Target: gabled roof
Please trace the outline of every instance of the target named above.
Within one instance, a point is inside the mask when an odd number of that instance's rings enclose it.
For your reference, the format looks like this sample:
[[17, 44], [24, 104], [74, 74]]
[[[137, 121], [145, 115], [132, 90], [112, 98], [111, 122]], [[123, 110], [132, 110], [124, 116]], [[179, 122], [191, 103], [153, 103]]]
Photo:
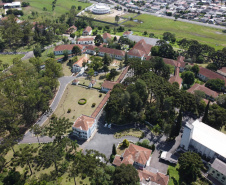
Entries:
[[77, 118], [73, 125], [73, 127], [77, 128], [81, 130], [87, 131], [88, 129], [92, 127], [92, 126], [95, 122], [95, 119], [91, 117], [84, 115], [82, 115], [78, 118]]
[[77, 66], [82, 67], [82, 65], [84, 61], [87, 62], [88, 61], [87, 56], [86, 58], [85, 56], [81, 58], [72, 65], [79, 65]]
[[86, 37], [82, 38], [78, 38], [77, 41], [93, 41], [95, 39], [92, 37]]
[[101, 52], [114, 55], [121, 56], [125, 56], [125, 51], [121, 50], [114, 49], [105, 47], [99, 47], [99, 52]]
[[145, 40], [143, 39], [141, 40], [134, 45], [133, 49], [141, 50], [141, 51], [145, 52], [146, 56], [147, 55], [150, 53], [152, 46], [153, 45], [146, 44]]
[[112, 164], [116, 166], [120, 166], [122, 162], [121, 160], [121, 156], [117, 155], [116, 155], [114, 159]]
[[219, 94], [216, 92], [208, 88], [203, 85], [197, 84], [197, 83], [195, 84], [189, 89], [186, 91], [192, 93], [192, 94], [197, 90], [204, 92], [206, 95], [211, 96], [214, 98], [218, 97]]
[[93, 29], [89, 26], [88, 26], [82, 31], [84, 32], [88, 32], [88, 33]]
[[183, 80], [182, 79], [179, 75], [179, 71], [180, 63], [178, 63], [176, 68], [175, 69], [175, 75], [170, 78], [169, 81], [171, 83], [176, 82], [180, 85], [178, 86], [181, 86]]
[[119, 82], [114, 82], [105, 80], [102, 85], [102, 87], [107, 89], [112, 90], [114, 86], [115, 85]]
[[225, 81], [226, 83], [225, 77], [224, 77], [221, 75], [206, 68], [200, 67], [199, 66], [200, 71], [199, 69], [199, 74], [200, 74], [208, 78], [209, 79], [220, 79]]
[[143, 165], [145, 165], [147, 162], [152, 152], [150, 149], [147, 149], [143, 147], [133, 144], [130, 144], [128, 148], [126, 149], [124, 154], [123, 157], [122, 163], [127, 164], [133, 164], [135, 162], [139, 163]]
[[133, 32], [129, 31], [126, 31], [122, 34], [125, 35], [129, 35]]
[[147, 170], [138, 170], [139, 178], [140, 176], [140, 181], [146, 182], [150, 181], [155, 183], [159, 185], [167, 185], [169, 181], [169, 176], [166, 175], [159, 172], [155, 173], [152, 172]]
[[145, 52], [141, 50], [134, 48], [132, 48], [128, 53], [128, 55], [132, 56], [143, 57], [145, 54]]
[[72, 50], [74, 46], [78, 46], [82, 51], [83, 47], [84, 46], [77, 44], [71, 44], [67, 45], [60, 45], [55, 47], [54, 51], [62, 51], [66, 50], [71, 51]]
[[106, 32], [103, 34], [103, 39], [111, 39], [111, 34], [110, 34]]

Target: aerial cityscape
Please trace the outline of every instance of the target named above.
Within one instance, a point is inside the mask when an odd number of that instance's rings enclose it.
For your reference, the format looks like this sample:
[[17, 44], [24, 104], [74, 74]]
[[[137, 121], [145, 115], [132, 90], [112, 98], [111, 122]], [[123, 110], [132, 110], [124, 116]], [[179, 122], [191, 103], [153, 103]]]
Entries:
[[0, 0], [0, 165], [0, 185], [139, 185], [226, 185], [226, 20], [226, 0], [68, 0]]

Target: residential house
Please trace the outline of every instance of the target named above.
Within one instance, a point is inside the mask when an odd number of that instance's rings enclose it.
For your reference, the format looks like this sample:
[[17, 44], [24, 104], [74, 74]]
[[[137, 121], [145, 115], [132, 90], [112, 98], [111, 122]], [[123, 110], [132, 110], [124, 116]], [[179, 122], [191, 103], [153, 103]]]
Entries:
[[209, 100], [213, 101], [217, 98], [219, 94], [216, 92], [208, 88], [203, 85], [197, 84], [198, 83], [194, 84], [191, 88], [186, 91], [189, 92], [193, 94], [194, 94], [195, 91], [201, 91], [205, 93], [206, 97], [206, 99], [211, 99]]
[[103, 57], [105, 53], [110, 55], [112, 58], [120, 60], [123, 60], [125, 55], [125, 51], [121, 50], [114, 49], [105, 47], [98, 47], [99, 49], [98, 55]]
[[82, 67], [83, 62], [86, 62], [87, 64], [88, 60], [86, 56], [85, 56], [81, 58], [72, 65], [72, 72], [77, 73], [82, 71], [83, 72], [84, 72], [83, 65]]
[[77, 79], [76, 79], [72, 81], [72, 85], [78, 85], [79, 84], [79, 80]]
[[91, 88], [94, 87], [95, 83], [96, 85], [96, 80], [91, 80], [89, 86], [87, 87]]
[[103, 39], [104, 43], [108, 43], [108, 42], [112, 37], [110, 36], [112, 35], [106, 32], [103, 34]]
[[143, 39], [141, 40], [135, 44], [133, 48], [128, 52], [128, 57], [131, 58], [140, 58], [141, 60], [145, 60], [147, 56], [150, 56], [150, 52], [151, 52], [152, 45], [146, 44], [145, 40]]
[[210, 166], [209, 171], [208, 169], [208, 174], [215, 179], [221, 183], [219, 184], [222, 184], [226, 185], [226, 163], [225, 163], [217, 158], [216, 158]]
[[72, 127], [72, 132], [73, 130], [72, 134], [78, 137], [78, 138], [87, 140], [88, 139], [95, 133], [97, 123], [96, 122], [95, 118], [84, 115], [81, 115], [80, 117], [76, 119]]
[[76, 32], [77, 31], [77, 27], [73, 25], [74, 26], [69, 27], [66, 31], [66, 34], [71, 34]]
[[66, 49], [68, 52], [68, 54], [72, 54], [72, 50], [74, 46], [78, 46], [81, 50], [83, 54], [83, 49], [86, 47], [78, 44], [70, 44], [68, 45], [60, 45], [55, 47], [54, 52], [55, 55], [63, 55], [63, 53]]
[[116, 166], [120, 166], [122, 164], [130, 164], [135, 166], [136, 168], [141, 169], [145, 168], [147, 164], [148, 166], [150, 162], [151, 156], [152, 151], [143, 147], [134, 144], [130, 144], [129, 146], [122, 155], [123, 156], [116, 155], [114, 160], [112, 164]]
[[172, 59], [164, 58], [163, 59], [164, 63], [167, 64], [172, 65], [176, 67], [178, 66], [178, 63], [180, 63], [179, 68], [179, 72], [183, 72], [186, 65], [187, 64], [183, 61], [183, 57], [181, 56], [179, 56], [177, 60], [177, 61]]
[[200, 67], [199, 66], [200, 71], [199, 69], [199, 74], [196, 76], [200, 77], [198, 78], [205, 82], [209, 80], [210, 79], [220, 79], [226, 82], [226, 81], [225, 77], [221, 75], [206, 68]]
[[175, 68], [174, 76], [170, 77], [169, 81], [171, 84], [175, 82], [177, 82], [179, 84], [179, 88], [181, 88], [182, 84], [182, 80], [183, 81], [179, 74], [180, 67], [180, 63], [177, 63], [177, 66]]
[[101, 91], [106, 93], [111, 90], [113, 89], [114, 85], [115, 85], [119, 82], [114, 82], [105, 80], [102, 85], [101, 87]]
[[87, 54], [96, 55], [96, 51], [95, 48], [97, 48], [97, 47], [93, 45], [89, 45], [85, 47], [86, 52]]
[[8, 9], [17, 8], [21, 8], [21, 2], [14, 2], [10, 3], [5, 3], [4, 5], [4, 9]]
[[138, 174], [140, 179], [141, 184], [143, 185], [147, 184], [147, 185], [151, 184], [155, 185], [153, 184], [160, 185], [167, 185], [169, 181], [169, 176], [159, 172], [155, 173], [152, 172], [147, 170], [138, 170]]
[[92, 33], [92, 28], [89, 26], [87, 26], [83, 31], [82, 35], [85, 36], [91, 35]]
[[82, 38], [77, 38], [77, 44], [86, 45], [93, 45], [94, 43], [94, 38], [92, 37], [86, 37]]
[[123, 37], [128, 37], [128, 36], [133, 34], [133, 32], [131, 31], [126, 31], [123, 33]]

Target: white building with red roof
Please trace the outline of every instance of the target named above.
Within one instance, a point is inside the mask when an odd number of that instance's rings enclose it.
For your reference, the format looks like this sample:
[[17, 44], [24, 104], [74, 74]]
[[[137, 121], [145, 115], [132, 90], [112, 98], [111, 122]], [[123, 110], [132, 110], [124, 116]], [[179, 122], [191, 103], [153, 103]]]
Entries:
[[77, 44], [69, 44], [67, 45], [60, 45], [55, 47], [54, 52], [55, 55], [63, 55], [64, 51], [67, 50], [68, 52], [68, 54], [72, 54], [72, 50], [74, 46], [78, 46], [81, 50], [83, 54], [83, 51], [85, 47], [86, 46], [84, 46]]
[[146, 167], [146, 165], [149, 165], [151, 157], [152, 150], [151, 152], [151, 150], [134, 144], [130, 144], [129, 146], [122, 155], [123, 156], [116, 155], [114, 160], [112, 164], [116, 166], [120, 166], [122, 164], [129, 164], [133, 165], [139, 169], [142, 169]]
[[82, 35], [85, 36], [91, 35], [92, 33], [92, 28], [89, 26], [87, 26], [83, 31]]
[[94, 37], [85, 37], [81, 38], [82, 37], [78, 38], [77, 39], [76, 43], [78, 44], [85, 45], [93, 45], [94, 43]]
[[102, 85], [101, 87], [101, 91], [106, 93], [111, 90], [113, 89], [114, 85], [115, 85], [119, 82], [114, 82], [105, 80]]
[[71, 34], [76, 32], [77, 31], [77, 27], [73, 25], [74, 26], [69, 27], [66, 31], [66, 34]]
[[149, 56], [150, 56], [152, 45], [147, 44], [143, 38], [142, 40], [141, 40], [135, 44], [133, 48], [128, 52], [128, 57], [131, 58], [141, 58], [139, 59], [144, 60]]
[[82, 72], [83, 73], [84, 72], [83, 63], [84, 62], [88, 63], [88, 59], [85, 55], [84, 57], [82, 57], [72, 65], [72, 71], [75, 73]]
[[138, 174], [140, 179], [140, 182], [143, 184], [151, 184], [155, 185], [153, 184], [160, 185], [167, 185], [169, 181], [169, 176], [159, 172], [155, 173], [152, 172], [147, 170], [138, 170]]
[[103, 57], [105, 53], [110, 55], [111, 57], [119, 60], [123, 60], [125, 56], [125, 51], [121, 50], [114, 49], [105, 47], [99, 47], [99, 50], [98, 55]]
[[74, 135], [79, 138], [83, 139], [87, 139], [86, 140], [90, 138], [95, 132], [97, 123], [96, 122], [95, 118], [89, 117], [91, 116], [81, 115], [80, 117], [76, 119], [72, 127], [73, 132], [71, 133]]
[[128, 37], [128, 36], [133, 34], [133, 32], [131, 31], [126, 31], [123, 33], [123, 37]]
[[106, 32], [103, 34], [103, 39], [104, 43], [108, 43], [108, 42], [112, 37], [110, 36], [112, 35]]

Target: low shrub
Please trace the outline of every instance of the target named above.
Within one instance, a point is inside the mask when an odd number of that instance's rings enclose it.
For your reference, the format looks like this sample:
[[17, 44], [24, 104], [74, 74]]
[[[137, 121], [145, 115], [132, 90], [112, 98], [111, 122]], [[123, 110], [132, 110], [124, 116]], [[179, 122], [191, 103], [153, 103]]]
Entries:
[[110, 161], [111, 164], [114, 160], [115, 156], [116, 155], [111, 155], [110, 158], [109, 162]]
[[96, 103], [94, 103], [93, 102], [92, 107], [95, 107], [96, 105]]
[[82, 176], [83, 181], [86, 177], [86, 174], [83, 173]]
[[86, 104], [87, 100], [84, 98], [83, 98], [79, 100], [78, 103], [79, 105], [83, 105]]
[[71, 111], [70, 107], [67, 112], [68, 113], [72, 112]]
[[123, 142], [123, 146], [127, 148], [129, 145], [129, 141], [126, 139], [124, 139]]
[[52, 114], [51, 118], [52, 120], [56, 118], [56, 115], [54, 114]]
[[102, 94], [99, 94], [99, 97], [102, 97]]

